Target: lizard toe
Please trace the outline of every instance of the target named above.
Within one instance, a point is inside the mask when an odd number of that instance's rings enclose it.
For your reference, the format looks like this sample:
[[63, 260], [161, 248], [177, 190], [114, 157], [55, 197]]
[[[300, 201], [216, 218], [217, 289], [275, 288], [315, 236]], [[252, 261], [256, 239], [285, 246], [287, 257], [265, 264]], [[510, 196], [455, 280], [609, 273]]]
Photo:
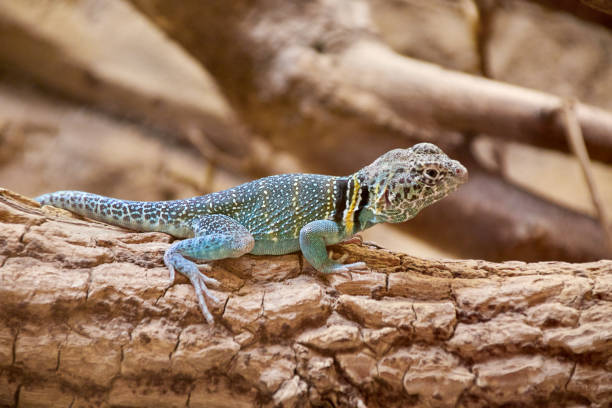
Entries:
[[198, 272], [198, 275], [201, 280], [204, 284], [216, 286], [217, 287], [221, 285], [221, 283], [217, 280], [206, 275], [200, 272]]
[[346, 267], [348, 271], [356, 273], [365, 273], [369, 272], [369, 270], [365, 262], [358, 262], [354, 263], [348, 264], [343, 265]]

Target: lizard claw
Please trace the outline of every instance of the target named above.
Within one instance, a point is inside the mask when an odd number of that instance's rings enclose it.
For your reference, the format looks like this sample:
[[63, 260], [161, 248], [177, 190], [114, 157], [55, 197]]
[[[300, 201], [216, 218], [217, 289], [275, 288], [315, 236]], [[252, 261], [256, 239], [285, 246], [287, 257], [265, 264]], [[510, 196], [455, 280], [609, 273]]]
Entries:
[[189, 260], [185, 259], [182, 255], [168, 251], [164, 257], [164, 260], [169, 269], [172, 281], [173, 282], [176, 268], [182, 274], [187, 276], [194, 288], [197, 299], [202, 313], [209, 324], [213, 324], [214, 320], [212, 315], [209, 310], [205, 300], [205, 297], [218, 304], [220, 300], [208, 289], [207, 284], [216, 285], [220, 285], [220, 282], [215, 279], [209, 277], [199, 271], [198, 265]]
[[174, 282], [175, 278], [175, 270], [174, 266], [171, 261], [171, 255], [169, 255], [167, 251], [164, 257], [164, 263], [167, 267], [169, 271], [170, 276], [169, 277], [169, 283], [170, 287]]
[[207, 284], [212, 284], [217, 286], [220, 285], [220, 282], [212, 278], [210, 278], [203, 274], [199, 273], [199, 276], [197, 276], [197, 279], [199, 279], [202, 290], [206, 295], [209, 299], [216, 303], [219, 303], [219, 299], [208, 290]]
[[213, 303], [218, 304], [220, 303], [220, 300], [208, 290], [206, 290], [205, 293], [206, 293], [206, 297], [212, 301]]
[[214, 320], [212, 315], [209, 310], [204, 297], [209, 299], [215, 303], [219, 303], [219, 299], [214, 295], [210, 291], [200, 277], [196, 277], [192, 278], [190, 275], [190, 279], [194, 287], [195, 291], [202, 313], [209, 324], [213, 324]]
[[329, 273], [340, 274], [347, 277], [348, 279], [352, 279], [350, 272], [357, 273], [365, 273], [369, 272], [365, 263], [363, 262], [358, 262], [354, 263], [346, 264], [335, 263], [321, 272], [325, 273]]
[[356, 273], [369, 273], [370, 271], [365, 262], [358, 262], [354, 263], [345, 265], [348, 268], [349, 272]]
[[215, 286], [216, 287], [222, 286], [221, 285], [221, 283], [217, 280], [206, 275], [201, 272], [198, 271], [198, 275], [200, 279], [201, 279], [203, 283]]
[[357, 263], [345, 264], [341, 264], [337, 269], [337, 271], [342, 272], [350, 272], [355, 271], [359, 269], [363, 269], [366, 268], [366, 264], [363, 262], [355, 262]]
[[364, 262], [355, 262], [357, 263], [353, 263], [344, 265], [347, 273], [352, 280], [352, 278], [351, 273], [355, 273], [362, 274], [367, 273], [370, 271], [369, 270]]

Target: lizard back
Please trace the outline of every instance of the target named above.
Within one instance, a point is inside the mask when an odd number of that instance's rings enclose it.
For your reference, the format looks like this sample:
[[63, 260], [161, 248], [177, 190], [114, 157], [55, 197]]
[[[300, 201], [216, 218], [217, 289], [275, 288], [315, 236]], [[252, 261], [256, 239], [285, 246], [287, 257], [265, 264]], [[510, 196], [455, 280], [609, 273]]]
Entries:
[[179, 238], [193, 237], [192, 221], [199, 216], [210, 214], [222, 214], [231, 217], [247, 228], [256, 240], [273, 242], [298, 239], [301, 226], [318, 219], [334, 219], [339, 195], [345, 193], [341, 186], [347, 187], [344, 178], [323, 175], [303, 174], [285, 174], [262, 178], [222, 191], [187, 199], [164, 201], [134, 201], [117, 199], [80, 191], [60, 191], [36, 197], [42, 205], [48, 204], [65, 209], [98, 221], [138, 231], [156, 231], [165, 232]]

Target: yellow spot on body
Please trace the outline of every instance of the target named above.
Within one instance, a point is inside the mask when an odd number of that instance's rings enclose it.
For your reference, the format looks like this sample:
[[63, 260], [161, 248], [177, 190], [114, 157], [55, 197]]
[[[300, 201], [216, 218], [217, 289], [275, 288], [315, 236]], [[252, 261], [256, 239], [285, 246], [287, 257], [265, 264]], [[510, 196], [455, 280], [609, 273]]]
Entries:
[[353, 190], [353, 194], [350, 201], [350, 205], [348, 211], [346, 211], [345, 219], [344, 220], [347, 231], [350, 234], [352, 234], [354, 226], [353, 220], [353, 216], [357, 203], [357, 199], [359, 196], [360, 189], [360, 185], [358, 181], [356, 176], [353, 176], [354, 187]]
[[[294, 188], [292, 200], [292, 205], [294, 209], [294, 215], [297, 219], [299, 221], [302, 217], [300, 213], [299, 212], [299, 205], [298, 201], [299, 195], [299, 186], [297, 180], [293, 183]], [[293, 234], [296, 238], [299, 234], [300, 226], [298, 222], [294, 222], [294, 229]]]
[[325, 218], [328, 219], [331, 217], [332, 203], [334, 200], [334, 196], [335, 196], [333, 192], [334, 190], [335, 180], [331, 178], [328, 187], [327, 195], [326, 212]]
[[379, 204], [378, 195], [380, 187], [380, 182], [377, 182], [374, 190], [375, 204], [375, 208], [377, 213], [379, 213]]

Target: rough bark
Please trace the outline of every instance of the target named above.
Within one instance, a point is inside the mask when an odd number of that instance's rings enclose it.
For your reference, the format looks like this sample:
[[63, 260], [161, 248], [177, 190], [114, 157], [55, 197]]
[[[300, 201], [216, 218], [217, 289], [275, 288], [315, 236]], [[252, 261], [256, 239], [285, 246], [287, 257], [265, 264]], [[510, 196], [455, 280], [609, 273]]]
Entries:
[[217, 293], [222, 302], [212, 307], [217, 322], [213, 327], [203, 323], [191, 286], [182, 278], [168, 288], [168, 274], [161, 257], [171, 238], [161, 233], [135, 233], [77, 218], [62, 210], [40, 209], [26, 199], [3, 190], [0, 201], [0, 405], [57, 405], [237, 407], [264, 406], [478, 406], [607, 406], [612, 400], [612, 261], [579, 264], [425, 260], [367, 245], [335, 246], [334, 252], [367, 261], [370, 273], [321, 277], [295, 254], [276, 257], [246, 257], [212, 263], [211, 275], [223, 282]]

